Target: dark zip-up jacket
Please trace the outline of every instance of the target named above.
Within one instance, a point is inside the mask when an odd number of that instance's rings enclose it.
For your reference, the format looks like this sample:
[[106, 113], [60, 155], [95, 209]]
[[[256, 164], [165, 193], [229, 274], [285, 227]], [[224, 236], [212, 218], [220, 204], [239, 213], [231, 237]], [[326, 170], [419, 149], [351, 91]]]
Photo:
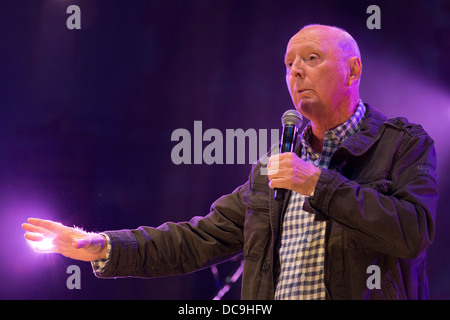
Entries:
[[[305, 201], [304, 210], [316, 215], [316, 219], [329, 219], [326, 235], [325, 282], [328, 299], [425, 299], [429, 297], [425, 263], [426, 250], [434, 238], [435, 214], [438, 196], [436, 178], [436, 157], [433, 141], [419, 125], [412, 124], [403, 118], [388, 119], [368, 104], [360, 131], [345, 140], [333, 154], [328, 169], [322, 169], [314, 194]], [[176, 223], [168, 222], [157, 228], [143, 227], [133, 230], [107, 231], [111, 244], [110, 260], [99, 277], [158, 277], [192, 272], [225, 260], [243, 251], [245, 261], [242, 284], [242, 299], [273, 299], [276, 285], [276, 272], [279, 262], [278, 251], [282, 219], [289, 196], [284, 203], [275, 202], [273, 190], [268, 187], [268, 177], [263, 173], [269, 154], [253, 165], [247, 182], [214, 202], [207, 216], [193, 218], [188, 222]], [[302, 148], [299, 142], [295, 151], [299, 156]]]

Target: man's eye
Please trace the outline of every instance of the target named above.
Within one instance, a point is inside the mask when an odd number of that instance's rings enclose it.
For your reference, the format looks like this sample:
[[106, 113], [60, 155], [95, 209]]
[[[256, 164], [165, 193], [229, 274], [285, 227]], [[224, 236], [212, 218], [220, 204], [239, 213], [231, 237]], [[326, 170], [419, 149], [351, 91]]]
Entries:
[[289, 73], [292, 67], [293, 63], [292, 62], [288, 62], [287, 64], [286, 62], [286, 73]]
[[314, 65], [318, 64], [320, 60], [318, 56], [316, 55], [312, 55], [308, 56], [305, 60], [305, 62], [309, 64], [310, 65]]

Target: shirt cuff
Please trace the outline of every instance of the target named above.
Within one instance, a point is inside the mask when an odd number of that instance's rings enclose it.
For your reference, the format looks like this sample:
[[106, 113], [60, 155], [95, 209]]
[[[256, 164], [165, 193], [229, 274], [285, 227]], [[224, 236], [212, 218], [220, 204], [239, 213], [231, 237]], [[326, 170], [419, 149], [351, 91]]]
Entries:
[[91, 262], [92, 267], [95, 274], [99, 276], [101, 276], [102, 273], [110, 260], [111, 244], [111, 242], [109, 236], [105, 233], [100, 233], [100, 235], [102, 235], [106, 238], [107, 242], [106, 259], [99, 259]]

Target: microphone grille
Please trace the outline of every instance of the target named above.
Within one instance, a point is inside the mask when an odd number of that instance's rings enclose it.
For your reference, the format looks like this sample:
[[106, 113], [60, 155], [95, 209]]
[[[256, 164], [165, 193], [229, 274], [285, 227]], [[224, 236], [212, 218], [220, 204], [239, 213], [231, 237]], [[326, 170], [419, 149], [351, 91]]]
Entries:
[[284, 125], [294, 125], [298, 127], [301, 127], [303, 121], [303, 117], [302, 116], [298, 111], [294, 109], [290, 109], [283, 113], [281, 120], [283, 126]]

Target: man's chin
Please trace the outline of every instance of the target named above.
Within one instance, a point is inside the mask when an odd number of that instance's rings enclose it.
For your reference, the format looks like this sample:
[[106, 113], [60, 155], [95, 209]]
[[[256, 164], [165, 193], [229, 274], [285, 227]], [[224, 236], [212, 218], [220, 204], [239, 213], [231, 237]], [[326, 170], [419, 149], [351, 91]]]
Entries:
[[314, 118], [314, 115], [317, 114], [320, 109], [320, 105], [313, 99], [304, 98], [296, 106], [297, 111], [299, 111], [303, 116], [304, 117], [310, 120], [311, 120], [311, 117]]

